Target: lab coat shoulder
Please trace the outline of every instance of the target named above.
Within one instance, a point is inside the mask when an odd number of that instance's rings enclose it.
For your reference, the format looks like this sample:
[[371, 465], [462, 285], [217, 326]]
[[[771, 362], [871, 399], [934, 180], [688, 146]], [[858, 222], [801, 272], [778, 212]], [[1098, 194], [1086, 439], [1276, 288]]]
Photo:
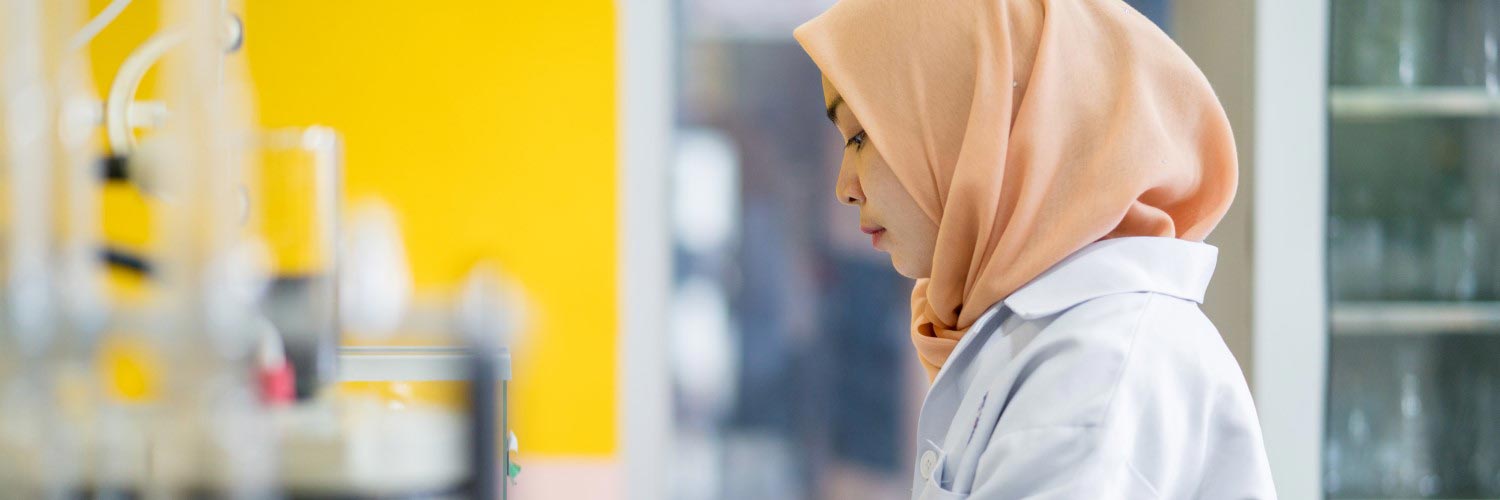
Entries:
[[1137, 456], [1155, 459], [1137, 461], [1143, 475], [1174, 486], [1179, 497], [1276, 499], [1257, 414], [1244, 374], [1217, 330], [1195, 303], [1163, 297], [1138, 335], [1138, 352], [1121, 385], [1120, 406], [1124, 410], [1117, 417], [1125, 429], [1134, 429], [1138, 436], [1155, 438], [1155, 443], [1136, 441]]
[[1007, 408], [1000, 415], [997, 435], [1041, 427], [1096, 427], [1105, 423], [1110, 403], [1118, 387], [1129, 359], [1135, 333], [1151, 300], [1150, 294], [1132, 293], [1106, 296], [1087, 301], [1048, 318], [1037, 318], [1044, 325], [1009, 361], [1008, 380], [994, 380], [994, 388], [1008, 387]]
[[[1150, 293], [1120, 293], [1091, 299], [1047, 317], [1028, 318], [1029, 323], [1043, 326], [1033, 333], [1029, 328], [1018, 328], [1013, 335], [1035, 337], [1015, 339], [1023, 345], [1008, 362], [1010, 369], [992, 383], [988, 397], [1009, 393], [976, 467], [977, 473], [969, 498], [1059, 498], [1140, 499], [1161, 498], [1154, 483], [1136, 469], [1131, 447], [1117, 438], [1112, 411], [1131, 364], [1136, 338], [1142, 328], [1151, 328], [1153, 302], [1161, 299]], [[975, 433], [982, 436], [986, 428]]]
[[1219, 333], [1194, 302], [1157, 295], [1137, 332], [1131, 361], [1122, 378], [1111, 417], [1116, 427], [1110, 433], [1111, 441], [1130, 450], [1133, 465], [1167, 498], [1275, 498], [1257, 416], [1243, 373]]
[[1219, 335], [1194, 302], [1155, 292], [1113, 294], [1088, 300], [1048, 318], [1037, 318], [1046, 325], [1010, 363], [1013, 368], [992, 387], [1009, 394], [979, 461], [971, 498], [1274, 498], [1274, 492], [1254, 490], [1270, 483], [1253, 408], [1241, 374]]

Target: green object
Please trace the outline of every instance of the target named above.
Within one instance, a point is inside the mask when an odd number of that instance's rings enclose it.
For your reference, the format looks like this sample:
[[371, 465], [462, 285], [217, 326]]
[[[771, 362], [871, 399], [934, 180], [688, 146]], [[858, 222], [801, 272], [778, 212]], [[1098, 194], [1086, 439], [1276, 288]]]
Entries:
[[509, 466], [508, 477], [514, 478], [518, 476], [521, 471], [521, 467], [517, 464], [515, 462], [511, 462]]

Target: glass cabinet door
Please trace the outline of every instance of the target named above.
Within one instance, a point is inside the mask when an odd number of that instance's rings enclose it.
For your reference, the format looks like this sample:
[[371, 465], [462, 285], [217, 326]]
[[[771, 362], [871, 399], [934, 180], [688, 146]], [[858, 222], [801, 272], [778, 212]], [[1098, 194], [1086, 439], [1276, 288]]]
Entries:
[[1333, 0], [1330, 33], [1328, 263], [1331, 320], [1323, 485], [1328, 498], [1500, 498], [1500, 0]]

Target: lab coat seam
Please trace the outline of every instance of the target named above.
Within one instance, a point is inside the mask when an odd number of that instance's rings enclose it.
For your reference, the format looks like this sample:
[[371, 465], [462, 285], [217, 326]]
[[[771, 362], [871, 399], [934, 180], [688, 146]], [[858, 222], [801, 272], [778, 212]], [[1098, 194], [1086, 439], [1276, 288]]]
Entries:
[[1129, 346], [1126, 350], [1124, 358], [1116, 374], [1109, 398], [1101, 417], [1101, 421], [1106, 422], [1114, 421], [1110, 418], [1114, 409], [1114, 403], [1118, 397], [1125, 374], [1129, 369], [1134, 357], [1134, 350], [1138, 343], [1140, 331], [1146, 322], [1147, 315], [1155, 303], [1155, 299], [1159, 294], [1152, 292], [1146, 292], [1146, 302], [1142, 305], [1129, 336]]
[[[1212, 397], [1206, 400], [1208, 407], [1207, 412], [1207, 419], [1212, 420], [1215, 413], [1215, 407], [1220, 403], [1220, 398], [1223, 394], [1224, 385], [1215, 383], [1212, 393]], [[1201, 459], [1201, 463], [1211, 463], [1207, 459], [1209, 452], [1209, 440], [1207, 435], [1205, 438], [1200, 440], [1200, 445], [1199, 456]], [[1199, 469], [1198, 480], [1193, 489], [1195, 495], [1202, 490], [1204, 482], [1208, 474], [1207, 467]], [[1204, 425], [1204, 433], [1208, 434], [1208, 425]]]

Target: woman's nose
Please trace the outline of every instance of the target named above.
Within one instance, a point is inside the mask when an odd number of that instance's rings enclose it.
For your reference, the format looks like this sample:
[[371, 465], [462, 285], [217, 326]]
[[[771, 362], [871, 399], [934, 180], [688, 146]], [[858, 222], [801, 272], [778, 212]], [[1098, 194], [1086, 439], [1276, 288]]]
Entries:
[[841, 163], [835, 187], [835, 195], [840, 203], [853, 206], [863, 205], [865, 197], [859, 182], [855, 166], [847, 155]]

